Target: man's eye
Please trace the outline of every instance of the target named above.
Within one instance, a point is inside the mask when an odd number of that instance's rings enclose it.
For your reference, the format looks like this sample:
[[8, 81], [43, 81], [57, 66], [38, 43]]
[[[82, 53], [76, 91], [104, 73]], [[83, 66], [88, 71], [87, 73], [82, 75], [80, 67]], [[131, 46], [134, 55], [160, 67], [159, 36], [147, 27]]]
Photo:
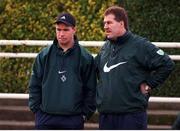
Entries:
[[111, 22], [104, 22], [104, 26], [106, 24], [111, 24]]

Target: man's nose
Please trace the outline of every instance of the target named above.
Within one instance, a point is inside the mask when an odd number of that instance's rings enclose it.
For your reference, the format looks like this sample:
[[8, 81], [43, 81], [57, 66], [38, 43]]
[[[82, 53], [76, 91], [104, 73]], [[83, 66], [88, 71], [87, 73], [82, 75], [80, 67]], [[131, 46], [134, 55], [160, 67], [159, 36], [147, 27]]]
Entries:
[[106, 22], [104, 25], [104, 29], [107, 29], [108, 28], [108, 24]]
[[60, 36], [64, 36], [64, 32], [63, 31], [59, 31], [58, 34]]

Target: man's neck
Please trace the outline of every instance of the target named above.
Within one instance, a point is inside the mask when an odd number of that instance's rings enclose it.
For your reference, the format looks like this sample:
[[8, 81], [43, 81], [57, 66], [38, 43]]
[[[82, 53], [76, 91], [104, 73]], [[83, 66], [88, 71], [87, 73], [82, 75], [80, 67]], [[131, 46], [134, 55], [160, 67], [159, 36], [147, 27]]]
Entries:
[[60, 46], [63, 50], [63, 52], [65, 52], [69, 49], [73, 47], [74, 43], [72, 44], [64, 45], [60, 45]]
[[66, 51], [74, 46], [74, 39], [71, 43], [61, 44], [59, 42], [59, 46], [63, 49], [63, 52], [67, 52]]
[[124, 36], [124, 35], [127, 31], [125, 29], [123, 30], [119, 33], [120, 34], [115, 37], [110, 39], [110, 40], [115, 41], [120, 37]]

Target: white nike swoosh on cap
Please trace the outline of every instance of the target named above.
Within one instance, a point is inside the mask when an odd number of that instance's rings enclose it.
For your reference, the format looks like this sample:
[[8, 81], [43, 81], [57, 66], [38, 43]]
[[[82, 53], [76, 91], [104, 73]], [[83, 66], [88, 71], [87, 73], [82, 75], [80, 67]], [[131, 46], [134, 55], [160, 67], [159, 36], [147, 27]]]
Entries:
[[67, 72], [65, 71], [58, 71], [58, 74], [61, 74]]
[[120, 65], [127, 63], [127, 61], [125, 62], [120, 62], [114, 65], [112, 65], [109, 67], [107, 67], [107, 65], [108, 61], [104, 66], [103, 71], [105, 72], [109, 72], [113, 69]]

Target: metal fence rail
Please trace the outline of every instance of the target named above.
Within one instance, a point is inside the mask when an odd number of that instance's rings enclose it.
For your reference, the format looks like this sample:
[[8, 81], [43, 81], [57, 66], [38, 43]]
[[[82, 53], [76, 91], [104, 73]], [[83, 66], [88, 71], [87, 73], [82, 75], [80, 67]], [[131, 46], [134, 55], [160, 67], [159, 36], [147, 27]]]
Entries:
[[[180, 105], [180, 97], [150, 97], [149, 102], [165, 103], [179, 103]], [[0, 99], [28, 99], [29, 98], [29, 94], [17, 93], [0, 93]]]
[[[36, 57], [38, 53], [6, 53], [2, 52], [4, 53], [0, 53], [0, 57], [9, 58], [35, 58]], [[180, 55], [169, 55], [171, 59], [176, 60], [180, 60]], [[95, 57], [97, 55], [95, 54], [91, 54]]]
[[[0, 40], [0, 46], [10, 45], [23, 46], [21, 45], [30, 46], [45, 46], [50, 45], [52, 44], [52, 40], [46, 41], [48, 40]], [[0, 57], [9, 58], [35, 58], [37, 55], [37, 53], [20, 53], [4, 52], [0, 52]], [[180, 42], [151, 42], [154, 44], [159, 47], [166, 48], [180, 48]], [[89, 47], [100, 47], [105, 43], [102, 41], [80, 41], [80, 43], [82, 46]], [[180, 60], [180, 55], [168, 55], [174, 60]], [[93, 54], [93, 56], [96, 56], [96, 54]]]
[[[45, 46], [50, 45], [52, 44], [52, 40], [0, 40], [0, 46], [5, 45], [19, 45], [34, 46]], [[159, 47], [168, 48], [180, 48], [180, 42], [151, 42], [154, 44]], [[80, 43], [82, 46], [89, 47], [101, 47], [104, 43], [104, 41], [80, 41]]]

